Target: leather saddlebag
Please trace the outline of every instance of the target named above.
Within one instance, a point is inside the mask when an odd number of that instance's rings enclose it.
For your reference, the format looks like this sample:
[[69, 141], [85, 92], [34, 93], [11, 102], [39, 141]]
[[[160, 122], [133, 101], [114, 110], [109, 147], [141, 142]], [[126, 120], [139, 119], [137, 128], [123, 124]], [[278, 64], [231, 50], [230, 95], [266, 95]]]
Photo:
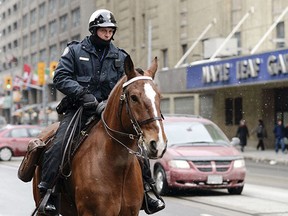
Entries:
[[18, 178], [23, 181], [26, 182], [28, 182], [32, 180], [36, 167], [44, 149], [45, 149], [45, 144], [41, 139], [37, 138], [30, 140], [29, 144], [28, 145], [27, 152], [25, 156], [22, 161], [18, 170]]

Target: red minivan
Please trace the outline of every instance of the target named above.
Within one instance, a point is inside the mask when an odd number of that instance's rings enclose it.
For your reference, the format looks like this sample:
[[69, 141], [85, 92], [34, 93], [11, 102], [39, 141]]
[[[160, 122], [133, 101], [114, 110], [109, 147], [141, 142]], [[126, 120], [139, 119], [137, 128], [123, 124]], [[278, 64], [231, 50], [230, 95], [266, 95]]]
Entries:
[[232, 138], [231, 142], [220, 128], [216, 124], [209, 120], [201, 117], [193, 116], [182, 116], [165, 116], [164, 122], [164, 126], [168, 141], [167, 150], [162, 159], [151, 160], [151, 167], [154, 179], [155, 179], [157, 192], [162, 195], [168, 194], [176, 189], [221, 189], [226, 188], [230, 194], [241, 194], [244, 186], [246, 171], [244, 158], [241, 154], [235, 147], [240, 142], [238, 138]]

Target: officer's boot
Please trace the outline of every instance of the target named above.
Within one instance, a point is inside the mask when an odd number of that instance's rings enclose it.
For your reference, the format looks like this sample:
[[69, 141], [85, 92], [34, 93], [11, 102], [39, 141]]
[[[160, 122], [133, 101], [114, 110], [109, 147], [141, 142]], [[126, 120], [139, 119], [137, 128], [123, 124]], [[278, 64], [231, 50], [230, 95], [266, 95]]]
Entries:
[[[160, 198], [155, 189], [153, 184], [144, 183], [145, 196], [144, 197], [144, 202], [146, 202], [146, 208], [144, 208], [145, 212], [148, 214], [152, 214], [157, 212], [165, 208], [165, 204], [163, 200], [163, 199]], [[150, 190], [156, 197], [156, 199], [153, 199], [149, 194]]]
[[[142, 176], [144, 184], [144, 189], [145, 193], [144, 200], [146, 208], [144, 208], [145, 212], [148, 214], [152, 214], [161, 210], [165, 208], [165, 204], [162, 198], [158, 195], [156, 190], [155, 187], [155, 183], [152, 177], [150, 167], [149, 160], [146, 158], [142, 159], [144, 160], [139, 160], [142, 170]], [[154, 199], [147, 193], [149, 192], [153, 192], [153, 195], [154, 193], [156, 199]]]

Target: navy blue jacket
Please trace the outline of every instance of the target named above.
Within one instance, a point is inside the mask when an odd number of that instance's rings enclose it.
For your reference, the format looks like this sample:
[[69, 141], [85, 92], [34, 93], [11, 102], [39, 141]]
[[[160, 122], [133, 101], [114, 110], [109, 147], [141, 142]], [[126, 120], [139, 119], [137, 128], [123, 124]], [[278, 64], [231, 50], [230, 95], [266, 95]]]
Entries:
[[77, 99], [82, 93], [88, 89], [97, 99], [100, 102], [107, 99], [111, 91], [120, 78], [124, 75], [124, 60], [127, 54], [122, 50], [115, 47], [111, 42], [108, 50], [106, 50], [107, 55], [99, 56], [98, 55], [88, 36], [81, 42], [74, 41], [69, 44], [64, 51], [57, 66], [53, 80], [56, 89], [73, 99]]

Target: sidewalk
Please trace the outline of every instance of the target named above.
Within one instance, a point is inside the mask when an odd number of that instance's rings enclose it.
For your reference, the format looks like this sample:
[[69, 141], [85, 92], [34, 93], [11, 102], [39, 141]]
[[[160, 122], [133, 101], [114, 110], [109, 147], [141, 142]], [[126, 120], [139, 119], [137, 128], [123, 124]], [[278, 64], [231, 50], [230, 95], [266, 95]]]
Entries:
[[268, 149], [264, 151], [258, 150], [258, 151], [254, 148], [250, 147], [246, 147], [243, 153], [242, 153], [246, 161], [247, 160], [252, 160], [258, 162], [265, 162], [271, 164], [269, 165], [281, 164], [288, 165], [288, 155], [287, 150], [284, 155], [280, 150], [277, 155], [274, 149]]

